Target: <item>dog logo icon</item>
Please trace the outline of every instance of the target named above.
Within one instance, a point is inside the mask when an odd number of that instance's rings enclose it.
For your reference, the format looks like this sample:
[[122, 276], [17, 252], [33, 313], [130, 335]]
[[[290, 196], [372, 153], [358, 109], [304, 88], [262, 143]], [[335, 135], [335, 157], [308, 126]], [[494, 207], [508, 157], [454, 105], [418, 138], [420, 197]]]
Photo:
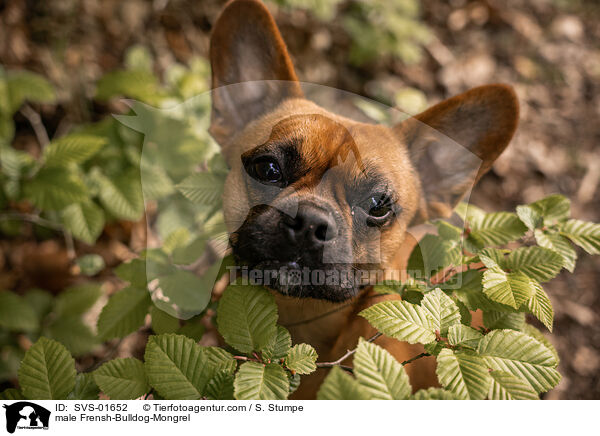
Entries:
[[6, 410], [6, 428], [9, 433], [14, 433], [16, 429], [48, 429], [51, 412], [43, 407], [31, 402], [21, 401], [8, 405], [2, 405]]

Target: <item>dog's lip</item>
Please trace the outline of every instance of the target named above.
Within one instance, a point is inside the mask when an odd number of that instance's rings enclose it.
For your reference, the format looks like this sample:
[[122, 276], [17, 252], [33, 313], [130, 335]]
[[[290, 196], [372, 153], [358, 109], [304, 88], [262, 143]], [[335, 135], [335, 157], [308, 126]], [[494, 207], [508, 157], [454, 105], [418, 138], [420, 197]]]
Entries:
[[287, 261], [269, 260], [261, 261], [254, 265], [254, 269], [264, 269], [275, 268], [282, 269], [280, 268], [297, 269], [302, 269], [302, 266], [298, 262], [294, 261]]

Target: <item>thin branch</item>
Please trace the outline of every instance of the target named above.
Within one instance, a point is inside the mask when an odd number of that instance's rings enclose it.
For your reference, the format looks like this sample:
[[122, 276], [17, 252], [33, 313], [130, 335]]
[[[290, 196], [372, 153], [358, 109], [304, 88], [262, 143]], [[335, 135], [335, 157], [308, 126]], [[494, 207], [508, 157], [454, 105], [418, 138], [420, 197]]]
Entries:
[[40, 115], [32, 108], [28, 104], [24, 104], [20, 111], [22, 115], [26, 117], [30, 123], [34, 131], [40, 145], [41, 149], [43, 149], [49, 144], [50, 140], [48, 136], [47, 132], [42, 122]]
[[421, 358], [429, 356], [431, 354], [424, 352], [412, 358], [402, 362], [401, 365], [404, 366], [413, 362]]
[[[335, 361], [329, 362], [320, 362], [316, 363], [316, 366], [322, 368], [327, 368], [335, 366], [342, 366], [341, 363], [354, 354], [358, 350], [357, 349], [349, 350], [341, 357]], [[378, 332], [366, 341], [368, 342], [373, 342], [383, 334]], [[347, 369], [351, 367], [346, 367], [342, 369]]]

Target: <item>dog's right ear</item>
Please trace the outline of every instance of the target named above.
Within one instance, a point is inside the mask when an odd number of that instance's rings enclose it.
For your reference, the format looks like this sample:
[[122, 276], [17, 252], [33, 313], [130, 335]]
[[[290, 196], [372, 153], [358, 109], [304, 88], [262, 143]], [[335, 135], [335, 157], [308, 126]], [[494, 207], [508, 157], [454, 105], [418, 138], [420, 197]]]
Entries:
[[284, 42], [270, 13], [261, 2], [254, 0], [236, 0], [228, 3], [217, 20], [211, 35], [210, 56], [212, 71], [212, 108], [210, 134], [223, 146], [237, 132], [244, 128], [247, 123], [273, 109], [286, 98], [302, 97], [302, 92]]

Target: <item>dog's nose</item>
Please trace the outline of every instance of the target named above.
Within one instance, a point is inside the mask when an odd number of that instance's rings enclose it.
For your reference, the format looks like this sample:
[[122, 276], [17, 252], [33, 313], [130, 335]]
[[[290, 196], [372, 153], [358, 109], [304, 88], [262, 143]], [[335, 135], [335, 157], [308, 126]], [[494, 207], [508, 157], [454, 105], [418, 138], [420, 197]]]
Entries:
[[336, 237], [338, 232], [336, 222], [334, 218], [329, 212], [314, 204], [310, 203], [304, 203], [299, 205], [296, 216], [292, 217], [284, 214], [282, 220], [283, 229], [290, 241], [298, 245], [303, 245], [309, 248], [319, 248]]

